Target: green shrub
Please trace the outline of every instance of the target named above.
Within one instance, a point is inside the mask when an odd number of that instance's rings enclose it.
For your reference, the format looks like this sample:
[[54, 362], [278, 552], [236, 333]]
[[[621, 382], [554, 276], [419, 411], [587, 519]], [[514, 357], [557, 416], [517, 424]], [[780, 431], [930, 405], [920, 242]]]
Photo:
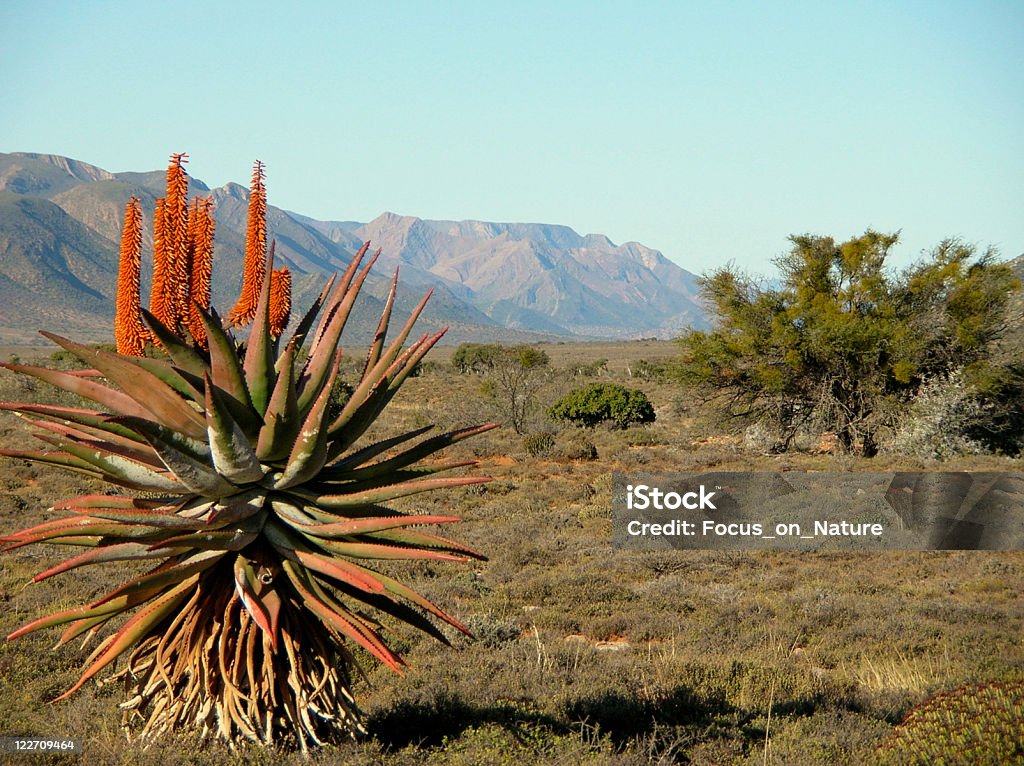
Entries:
[[1005, 683], [971, 684], [932, 697], [913, 709], [879, 749], [879, 762], [885, 764], [1024, 764], [1024, 682]]
[[555, 419], [567, 420], [577, 425], [592, 427], [603, 422], [609, 422], [620, 428], [625, 428], [634, 423], [652, 423], [655, 419], [654, 409], [644, 392], [626, 388], [617, 384], [595, 384], [571, 392], [557, 402], [548, 411], [549, 416]]
[[457, 347], [451, 358], [451, 365], [462, 374], [473, 373], [481, 373], [493, 369], [499, 356], [502, 352], [502, 347], [494, 344], [463, 343]]
[[526, 435], [523, 440], [524, 447], [528, 454], [534, 457], [538, 457], [548, 454], [554, 446], [555, 442], [553, 434], [546, 432], [537, 432]]
[[62, 349], [50, 353], [49, 360], [55, 369], [82, 369], [86, 367], [76, 356], [69, 351]]

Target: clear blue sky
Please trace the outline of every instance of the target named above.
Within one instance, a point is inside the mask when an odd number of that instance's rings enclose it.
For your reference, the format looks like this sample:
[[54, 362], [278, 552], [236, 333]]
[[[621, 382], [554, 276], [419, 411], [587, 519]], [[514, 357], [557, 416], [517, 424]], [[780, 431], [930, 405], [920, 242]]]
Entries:
[[320, 218], [368, 220], [387, 210], [419, 217], [560, 223], [622, 241], [640, 240], [696, 273], [731, 260], [758, 272], [787, 247], [788, 234], [810, 232], [846, 238], [869, 228], [904, 231], [898, 257], [906, 262], [949, 235], [996, 247], [1008, 258], [1024, 250], [1024, 2], [663, 2], [597, 3], [573, 2], [309, 2], [292, 9], [282, 2], [59, 2], [2, 0], [0, 150], [65, 154], [114, 171], [163, 168], [170, 152], [188, 151], [190, 172], [213, 186], [248, 179], [253, 159], [267, 163], [270, 203]]

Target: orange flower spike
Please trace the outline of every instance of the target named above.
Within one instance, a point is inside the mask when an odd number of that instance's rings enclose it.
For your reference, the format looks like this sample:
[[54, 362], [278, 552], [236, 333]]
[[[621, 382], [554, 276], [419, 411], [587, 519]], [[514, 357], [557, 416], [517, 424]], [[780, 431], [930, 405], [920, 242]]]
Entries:
[[205, 349], [207, 345], [205, 331], [196, 304], [204, 309], [209, 309], [210, 303], [212, 263], [215, 223], [212, 212], [213, 206], [212, 199], [200, 200], [196, 198], [189, 214], [189, 237], [190, 269], [189, 308], [187, 325], [190, 333], [198, 345]]
[[170, 329], [175, 329], [173, 306], [171, 302], [172, 291], [170, 287], [171, 274], [165, 232], [164, 217], [165, 199], [159, 198], [155, 201], [154, 218], [154, 263], [152, 287], [150, 297], [150, 312], [158, 320]]
[[183, 164], [188, 159], [185, 153], [171, 154], [166, 176], [167, 188], [164, 206], [164, 237], [168, 268], [167, 286], [171, 293], [168, 298], [174, 323], [167, 326], [176, 332], [189, 316], [188, 304], [190, 283], [189, 268], [188, 180]]
[[274, 337], [278, 337], [282, 334], [290, 319], [291, 307], [291, 274], [287, 267], [278, 270], [274, 270], [271, 275], [270, 306], [270, 334]]
[[253, 172], [249, 198], [246, 247], [241, 294], [235, 306], [227, 316], [228, 321], [237, 325], [245, 325], [253, 320], [262, 286], [264, 265], [267, 249], [266, 200], [265, 174], [263, 163], [256, 161]]
[[114, 331], [117, 351], [123, 355], [142, 356], [149, 334], [142, 323], [140, 296], [140, 269], [142, 245], [142, 212], [139, 198], [133, 196], [126, 205], [120, 252]]
[[200, 200], [199, 196], [194, 196], [189, 207], [187, 219], [185, 246], [185, 251], [186, 257], [185, 262], [186, 266], [185, 273], [190, 277], [189, 294], [191, 296], [191, 276], [194, 265], [194, 256], [196, 243]]

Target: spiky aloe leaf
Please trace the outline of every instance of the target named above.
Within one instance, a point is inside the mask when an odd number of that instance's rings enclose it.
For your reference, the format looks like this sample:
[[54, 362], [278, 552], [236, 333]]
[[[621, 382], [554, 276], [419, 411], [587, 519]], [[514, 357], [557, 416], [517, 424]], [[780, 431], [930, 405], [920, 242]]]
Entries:
[[[410, 560], [467, 561], [467, 557], [444, 552], [436, 551], [416, 546], [403, 546], [364, 542], [347, 542], [325, 539], [315, 539], [316, 543], [331, 553], [346, 559]], [[307, 539], [314, 540], [314, 535], [309, 535]]]
[[36, 438], [56, 446], [62, 451], [94, 467], [100, 475], [108, 481], [141, 490], [157, 492], [180, 491], [182, 485], [169, 473], [155, 470], [148, 466], [105, 449], [79, 444], [69, 439], [52, 438], [46, 435], [36, 434]]
[[[327, 345], [323, 340], [325, 334], [350, 287], [361, 262], [369, 248], [369, 242], [366, 242], [353, 257], [341, 278], [326, 299], [325, 309], [319, 323], [310, 348], [310, 354], [304, 367], [300, 382], [304, 385], [307, 377], [308, 365], [311, 358], [322, 345]], [[338, 343], [334, 343], [330, 348], [336, 348]]]
[[[398, 337], [372, 368], [364, 372], [360, 384], [353, 393], [348, 402], [330, 428], [332, 437], [342, 431], [360, 408], [364, 406], [375, 390], [388, 386], [392, 375], [396, 374], [401, 367], [401, 359], [411, 357], [412, 348], [402, 354], [402, 347], [416, 319], [422, 311], [430, 294], [429, 292], [416, 308]], [[352, 444], [358, 436], [354, 437], [350, 436], [347, 440], [346, 448]]]
[[99, 403], [113, 412], [136, 417], [152, 417], [151, 413], [141, 404], [126, 394], [81, 376], [46, 368], [0, 362], [0, 367], [14, 372], [31, 376], [64, 390]]
[[237, 486], [216, 471], [215, 466], [203, 460], [198, 459], [180, 446], [173, 431], [162, 426], [143, 419], [125, 417], [118, 420], [137, 430], [150, 444], [170, 471], [175, 475], [183, 487], [189, 492], [212, 498], [219, 498], [237, 491]]
[[251, 329], [246, 349], [243, 370], [252, 405], [260, 416], [264, 416], [274, 383], [273, 343], [270, 332], [270, 303], [271, 281], [270, 276], [273, 270], [275, 249], [273, 242], [268, 251], [264, 268], [264, 276], [256, 310], [255, 319]]
[[194, 348], [176, 335], [147, 310], [141, 308], [141, 313], [146, 325], [169, 355], [175, 366], [197, 378], [201, 378], [208, 365]]
[[[58, 648], [76, 638], [84, 633], [88, 633], [87, 639], [94, 637], [104, 623], [111, 619], [111, 615], [102, 615], [100, 616], [76, 620], [62, 633], [60, 638], [54, 648]], [[81, 646], [84, 650], [85, 645]]]
[[443, 537], [420, 531], [401, 529], [393, 529], [375, 533], [371, 536], [377, 540], [399, 544], [409, 547], [414, 547], [426, 550], [446, 551], [458, 554], [466, 559], [473, 558], [480, 560], [486, 560], [486, 556], [473, 549]]
[[413, 447], [402, 452], [387, 460], [365, 467], [364, 464], [376, 454], [363, 451], [355, 453], [348, 459], [339, 462], [321, 472], [318, 478], [324, 481], [356, 481], [380, 477], [407, 467], [449, 446], [472, 436], [480, 434], [498, 427], [498, 423], [490, 423], [474, 427], [461, 429], [430, 438]]
[[[403, 483], [341, 494], [323, 495], [316, 498], [317, 505], [328, 510], [363, 507], [385, 502], [402, 497], [441, 488], [450, 488], [488, 482], [491, 477], [457, 477], [416, 480]], [[301, 498], [302, 492], [296, 492]]]
[[147, 573], [121, 586], [93, 603], [91, 607], [97, 607], [122, 597], [140, 593], [149, 593], [155, 589], [161, 591], [188, 579], [198, 573], [210, 568], [226, 555], [226, 550], [197, 550], [186, 555], [177, 560], [171, 559]]
[[197, 307], [197, 311], [200, 317], [208, 339], [210, 359], [209, 370], [213, 384], [228, 395], [226, 401], [236, 419], [251, 438], [251, 429], [259, 427], [259, 418], [253, 407], [244, 374], [235, 343], [223, 329], [216, 315]]
[[398, 445], [420, 436], [433, 429], [434, 425], [428, 425], [412, 431], [374, 443], [353, 452], [341, 459], [335, 461], [332, 465], [325, 468], [325, 472], [349, 470], [365, 464], [374, 458], [385, 453]]
[[285, 529], [270, 521], [263, 527], [267, 539], [281, 555], [284, 560], [301, 564], [305, 567], [340, 582], [370, 593], [383, 592], [384, 585], [372, 574], [342, 559], [334, 559], [317, 553], [299, 537], [288, 533]]
[[[369, 389], [367, 394], [350, 408], [359, 393], [359, 388], [336, 420], [331, 424], [329, 433], [334, 441], [327, 455], [329, 462], [339, 456], [359, 439], [380, 414], [418, 363], [446, 332], [447, 328], [431, 336], [424, 336], [405, 352], [396, 358]], [[375, 376], [380, 365], [389, 357], [389, 352], [368, 375]], [[404, 341], [404, 335], [397, 342]]]
[[311, 611], [326, 624], [365, 648], [379, 660], [401, 674], [403, 661], [389, 649], [377, 633], [364, 624], [353, 614], [339, 604], [317, 585], [304, 568], [297, 566], [287, 559], [281, 564], [291, 583]]
[[287, 345], [277, 367], [277, 380], [269, 402], [255, 451], [260, 459], [268, 462], [280, 460], [287, 457], [301, 427], [295, 385], [295, 355], [298, 346], [294, 340]]
[[30, 622], [10, 634], [7, 640], [13, 640], [23, 635], [46, 628], [79, 620], [84, 620], [102, 617], [107, 620], [138, 605], [144, 604], [158, 594], [167, 592], [167, 585], [191, 580], [196, 575], [188, 573], [185, 578], [179, 577], [181, 570], [175, 570], [166, 575], [164, 570], [159, 568], [150, 575], [161, 575], [137, 579], [119, 589], [119, 592], [110, 594], [96, 602], [80, 607], [45, 616]]
[[299, 322], [288, 344], [297, 347], [302, 346], [312, 325], [328, 297], [336, 280], [337, 275], [333, 274], [325, 285], [317, 299], [313, 303]]
[[176, 498], [137, 498], [113, 495], [86, 495], [67, 500], [54, 503], [53, 509], [83, 511], [95, 509], [119, 509], [128, 510], [139, 509], [144, 510], [169, 509], [176, 505]]
[[165, 550], [175, 550], [183, 548], [212, 551], [241, 551], [258, 538], [259, 530], [237, 528], [232, 530], [207, 530], [179, 535], [155, 544], [151, 547], [159, 547]]
[[389, 292], [376, 330], [368, 350], [363, 372], [363, 376], [376, 365], [380, 358], [384, 345], [397, 292], [399, 269], [396, 267]]
[[174, 530], [197, 530], [204, 529], [208, 526], [204, 522], [175, 515], [151, 510], [126, 509], [114, 508], [94, 508], [87, 511], [88, 517], [127, 524], [134, 524]]
[[[446, 635], [440, 630], [420, 611], [393, 597], [390, 593], [385, 592], [381, 594], [359, 594], [358, 598], [368, 605], [400, 621], [416, 628], [448, 646], [452, 645]], [[343, 586], [339, 590], [346, 592]], [[461, 624], [455, 621], [456, 625]]]
[[[291, 497], [285, 499], [285, 495], [275, 495], [270, 500], [272, 510], [276, 516], [294, 523], [303, 524], [328, 523], [341, 520], [341, 517], [332, 516], [319, 511], [313, 506]], [[330, 521], [325, 521], [325, 517]]]
[[262, 488], [248, 490], [226, 497], [214, 504], [207, 522], [208, 527], [216, 529], [241, 522], [261, 514], [266, 504], [266, 493]]
[[319, 396], [323, 388], [329, 386], [327, 382], [337, 349], [341, 334], [353, 307], [357, 296], [370, 271], [380, 254], [379, 249], [356, 277], [335, 307], [330, 321], [325, 328], [322, 336], [318, 337], [315, 346], [311, 350], [303, 376], [300, 382], [300, 391], [298, 403], [300, 411], [305, 411]]
[[61, 519], [41, 524], [2, 539], [11, 544], [0, 550], [9, 551], [31, 543], [46, 542], [65, 543], [66, 540], [86, 537], [95, 538], [150, 539], [161, 537], [163, 531], [158, 528], [143, 524], [127, 524], [89, 517], [76, 517], [69, 519]]
[[[96, 449], [105, 454], [113, 454], [156, 469], [158, 471], [164, 470], [164, 466], [157, 455], [148, 444], [124, 438], [118, 435], [95, 430], [87, 426], [74, 427], [47, 421], [28, 421], [41, 431], [47, 431], [57, 434], [57, 438], [47, 435], [46, 443], [60, 445], [66, 440], [86, 448]], [[37, 438], [41, 437], [42, 433], [36, 433]]]
[[304, 524], [298, 523], [289, 518], [281, 518], [290, 526], [306, 535], [328, 538], [340, 538], [414, 525], [451, 523], [461, 521], [460, 517], [446, 516], [394, 516], [390, 517], [376, 517], [352, 519], [339, 522], [320, 524]]
[[156, 548], [142, 543], [129, 542], [115, 544], [100, 548], [96, 548], [66, 560], [38, 574], [33, 579], [34, 583], [85, 565], [118, 561], [124, 561], [145, 560], [157, 558], [166, 558], [169, 554], [168, 548], [160, 547]]
[[14, 640], [24, 635], [47, 628], [80, 620], [93, 619], [105, 621], [143, 602], [148, 598], [148, 594], [136, 593], [132, 597], [126, 596], [106, 602], [98, 606], [88, 605], [44, 616], [24, 625], [7, 636], [7, 640]]
[[133, 364], [158, 378], [184, 397], [193, 398], [202, 391], [193, 384], [194, 377], [186, 371], [179, 370], [168, 360], [144, 357], [129, 357], [128, 361]]
[[239, 555], [235, 560], [234, 567], [235, 588], [243, 604], [259, 627], [270, 639], [272, 646], [276, 651], [278, 641], [281, 600], [271, 582], [261, 582], [254, 567], [254, 562]]
[[205, 399], [208, 437], [213, 464], [215, 471], [233, 484], [238, 485], [259, 481], [264, 476], [264, 470], [251, 444], [240, 427], [231, 416], [226, 403], [212, 382], [210, 376], [206, 373], [204, 380], [206, 393]]
[[130, 429], [124, 427], [110, 421], [108, 415], [100, 411], [38, 404], [0, 402], [0, 409], [14, 412], [20, 415], [29, 415], [42, 416], [56, 421], [74, 423], [87, 426], [144, 444], [144, 439]]
[[69, 690], [54, 700], [59, 701], [68, 697], [80, 688], [90, 679], [153, 629], [185, 599], [198, 580], [198, 575], [194, 575], [170, 591], [156, 599], [127, 621], [121, 629], [105, 643], [103, 651]]
[[457, 619], [443, 611], [432, 602], [408, 586], [393, 578], [382, 574], [377, 574], [378, 579], [384, 584], [386, 592], [390, 595], [408, 600], [452, 626], [467, 636], [472, 636], [471, 631]]
[[329, 414], [327, 408], [330, 399], [333, 382], [337, 376], [341, 358], [340, 351], [336, 356], [333, 366], [326, 383], [307, 415], [303, 423], [288, 459], [285, 469], [274, 484], [274, 489], [286, 489], [306, 482], [320, 473], [326, 461], [328, 444], [328, 437], [326, 420]]
[[164, 427], [192, 438], [201, 439], [205, 437], [205, 422], [198, 410], [192, 407], [170, 386], [155, 375], [119, 355], [91, 348], [44, 331], [43, 335], [77, 356], [85, 363], [93, 366], [115, 383], [128, 395], [146, 409], [148, 417]]

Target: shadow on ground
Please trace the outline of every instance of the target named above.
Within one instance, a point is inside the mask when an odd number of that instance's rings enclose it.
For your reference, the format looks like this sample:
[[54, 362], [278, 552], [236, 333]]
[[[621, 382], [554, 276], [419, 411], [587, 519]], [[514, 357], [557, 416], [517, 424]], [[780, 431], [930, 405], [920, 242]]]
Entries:
[[743, 719], [742, 713], [725, 702], [724, 698], [698, 698], [688, 687], [677, 687], [650, 700], [614, 691], [572, 699], [558, 706], [555, 714], [543, 712], [531, 701], [507, 700], [485, 705], [474, 704], [452, 694], [440, 694], [432, 700], [419, 702], [403, 701], [370, 716], [367, 727], [370, 735], [386, 749], [399, 749], [409, 746], [434, 747], [456, 738], [469, 729], [491, 724], [500, 726], [518, 740], [524, 741], [526, 732], [542, 728], [556, 735], [578, 732], [583, 725], [606, 736], [617, 746], [650, 736], [667, 728], [692, 728], [702, 730], [732, 728]]

